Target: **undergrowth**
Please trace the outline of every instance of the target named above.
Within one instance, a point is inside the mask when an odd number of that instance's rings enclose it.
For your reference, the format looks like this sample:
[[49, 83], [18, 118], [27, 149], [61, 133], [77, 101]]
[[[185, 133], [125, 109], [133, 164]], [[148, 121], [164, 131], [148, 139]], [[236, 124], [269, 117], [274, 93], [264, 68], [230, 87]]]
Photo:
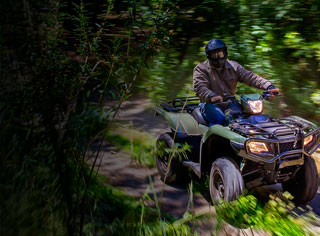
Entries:
[[191, 235], [190, 229], [185, 221], [175, 221], [170, 215], [163, 213], [159, 215], [159, 209], [146, 206], [146, 202], [153, 201], [150, 196], [146, 193], [138, 200], [133, 197], [126, 195], [118, 189], [107, 184], [105, 177], [99, 176], [90, 184], [89, 191], [89, 200], [92, 210], [94, 221], [87, 223], [84, 227], [84, 233], [87, 235], [166, 235]]
[[265, 204], [257, 200], [257, 198], [252, 195], [242, 196], [237, 200], [232, 202], [226, 202], [216, 207], [218, 224], [222, 227], [222, 222], [225, 221], [234, 226], [241, 229], [248, 228], [267, 231], [270, 235], [279, 236], [289, 235], [292, 236], [298, 236], [313, 235], [307, 228], [308, 222], [313, 222], [317, 217], [311, 211], [303, 215], [303, 219], [295, 212], [296, 210], [295, 205], [289, 200], [292, 200], [292, 196], [286, 191], [281, 198], [271, 195], [269, 201]]
[[[129, 1], [123, 4], [113, 0], [99, 1], [50, 1], [29, 0], [25, 1], [1, 1], [3, 25], [0, 35], [0, 76], [0, 128], [0, 168], [0, 235], [73, 235], [96, 234], [90, 228], [93, 221], [97, 222], [92, 211], [90, 193], [95, 173], [94, 168], [104, 139], [120, 106], [132, 93], [132, 88], [142, 69], [157, 52], [161, 46], [167, 43], [169, 39], [168, 25], [174, 18], [175, 7], [172, 1], [152, 1], [146, 8], [143, 1]], [[95, 153], [93, 165], [88, 169], [86, 158], [90, 147], [94, 143], [98, 143], [99, 148]], [[114, 106], [105, 106], [106, 101], [113, 101]], [[106, 214], [112, 205], [106, 204]], [[122, 208], [120, 204], [116, 212]]]
[[128, 131], [127, 135], [118, 134], [116, 130], [106, 135], [106, 140], [117, 147], [126, 151], [130, 153], [132, 159], [136, 161], [140, 164], [145, 165], [149, 167], [155, 167], [154, 154], [154, 146], [155, 140], [154, 142], [150, 142], [150, 138], [147, 142], [145, 139], [140, 137], [145, 137], [145, 135], [138, 131], [134, 130], [128, 130]]

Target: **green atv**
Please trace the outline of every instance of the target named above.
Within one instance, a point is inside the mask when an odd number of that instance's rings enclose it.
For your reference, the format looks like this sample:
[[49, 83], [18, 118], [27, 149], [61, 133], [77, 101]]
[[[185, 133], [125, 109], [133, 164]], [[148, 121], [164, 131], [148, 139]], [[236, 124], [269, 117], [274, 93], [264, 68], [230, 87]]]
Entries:
[[191, 147], [184, 158], [170, 158], [170, 152], [157, 152], [156, 165], [162, 180], [168, 183], [183, 181], [187, 178], [188, 169], [190, 169], [201, 179], [209, 175], [209, 187], [212, 203], [220, 200], [231, 201], [237, 199], [239, 195], [243, 194], [244, 188], [250, 189], [260, 186], [281, 183], [284, 190], [290, 192], [297, 204], [308, 202], [314, 197], [318, 189], [317, 182], [318, 175], [315, 162], [311, 155], [320, 146], [320, 129], [313, 123], [296, 116], [292, 116], [285, 118], [275, 119], [268, 115], [262, 115], [263, 107], [263, 100], [268, 100], [273, 94], [265, 90], [262, 95], [258, 94], [241, 95], [240, 102], [233, 96], [224, 96], [221, 106], [225, 106], [235, 101], [241, 104], [242, 112], [234, 116], [232, 120], [225, 125], [214, 125], [208, 128], [208, 122], [202, 115], [199, 108], [199, 99], [195, 97], [183, 97], [177, 98], [170, 102], [162, 104], [156, 108], [156, 114], [164, 117], [170, 125], [171, 132], [165, 133], [159, 136], [156, 146], [165, 145], [167, 150], [176, 147], [180, 147], [186, 143]]

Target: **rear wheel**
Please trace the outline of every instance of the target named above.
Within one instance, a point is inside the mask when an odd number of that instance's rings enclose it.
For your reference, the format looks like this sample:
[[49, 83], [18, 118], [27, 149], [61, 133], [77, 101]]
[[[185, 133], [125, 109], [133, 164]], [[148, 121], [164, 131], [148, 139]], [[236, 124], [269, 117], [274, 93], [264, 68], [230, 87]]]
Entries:
[[157, 150], [156, 161], [156, 165], [161, 178], [165, 183], [173, 183], [182, 182], [186, 177], [186, 168], [183, 167], [181, 161], [179, 161], [178, 157], [173, 156], [171, 158], [171, 154], [166, 152], [160, 149], [165, 148], [170, 148], [174, 147], [174, 141], [172, 137], [171, 137], [169, 133], [165, 133], [161, 135], [160, 135], [156, 143]]
[[239, 171], [235, 166], [229, 159], [222, 157], [213, 162], [212, 167], [210, 173], [210, 180], [209, 186], [211, 199], [213, 203], [220, 202], [222, 198], [226, 201], [232, 201], [237, 199], [243, 193], [244, 187], [243, 179]]
[[290, 192], [294, 198], [293, 200], [296, 204], [300, 204], [305, 203], [313, 199], [317, 191], [318, 187], [317, 183], [318, 175], [315, 162], [313, 158], [309, 156], [305, 156], [304, 164], [300, 170], [299, 170], [294, 178], [284, 183], [282, 183], [283, 190], [286, 191]]

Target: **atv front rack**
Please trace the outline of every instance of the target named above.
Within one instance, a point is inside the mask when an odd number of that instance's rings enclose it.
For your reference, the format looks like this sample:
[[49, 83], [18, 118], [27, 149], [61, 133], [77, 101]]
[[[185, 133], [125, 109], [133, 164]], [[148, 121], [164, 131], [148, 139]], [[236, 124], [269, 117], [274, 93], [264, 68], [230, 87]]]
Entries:
[[191, 97], [178, 97], [173, 100], [169, 102], [160, 104], [160, 105], [165, 111], [174, 112], [183, 112], [185, 111], [189, 113], [193, 113], [191, 112], [199, 105], [200, 101], [198, 97], [194, 96], [189, 96]]
[[242, 135], [249, 136], [254, 136], [261, 135], [268, 139], [274, 139], [278, 140], [282, 138], [290, 138], [295, 137], [302, 134], [299, 133], [303, 131], [308, 132], [312, 128], [311, 125], [286, 118], [281, 119], [273, 119], [270, 121], [266, 121], [256, 124], [245, 122], [241, 122], [239, 123], [235, 122], [230, 124], [230, 129]]

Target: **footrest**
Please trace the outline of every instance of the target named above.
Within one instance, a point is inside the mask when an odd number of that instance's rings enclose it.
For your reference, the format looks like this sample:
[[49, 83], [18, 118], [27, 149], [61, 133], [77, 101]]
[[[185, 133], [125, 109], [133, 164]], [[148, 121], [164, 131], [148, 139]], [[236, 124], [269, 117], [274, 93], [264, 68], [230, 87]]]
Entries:
[[200, 164], [196, 162], [190, 161], [182, 161], [182, 165], [188, 168], [191, 168], [199, 178], [201, 177]]

